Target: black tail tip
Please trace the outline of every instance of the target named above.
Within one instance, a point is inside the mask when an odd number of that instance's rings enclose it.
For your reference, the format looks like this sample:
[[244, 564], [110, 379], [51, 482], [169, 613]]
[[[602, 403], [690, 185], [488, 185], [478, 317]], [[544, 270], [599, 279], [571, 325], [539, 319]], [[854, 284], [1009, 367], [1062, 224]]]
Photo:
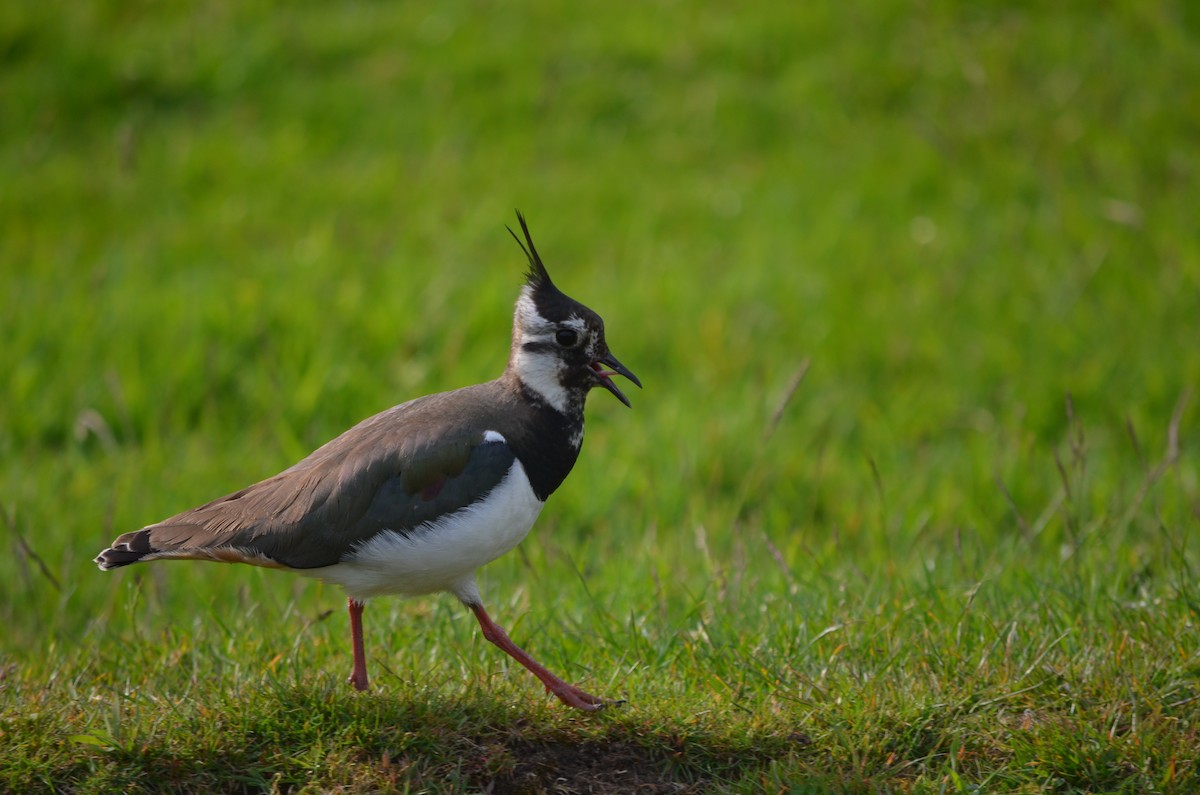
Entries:
[[150, 542], [150, 533], [148, 529], [144, 528], [140, 530], [124, 534], [115, 539], [109, 548], [102, 551], [94, 560], [101, 570], [108, 570], [135, 563], [155, 551]]
[[109, 548], [101, 552], [94, 560], [100, 569], [105, 571], [135, 563], [142, 559], [145, 553], [137, 552], [126, 549]]

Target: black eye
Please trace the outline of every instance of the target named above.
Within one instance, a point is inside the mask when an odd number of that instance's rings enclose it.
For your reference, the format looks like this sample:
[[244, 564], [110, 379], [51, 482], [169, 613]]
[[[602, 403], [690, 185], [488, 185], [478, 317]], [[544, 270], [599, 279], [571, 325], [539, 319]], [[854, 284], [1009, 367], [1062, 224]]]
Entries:
[[573, 329], [561, 329], [556, 332], [556, 341], [561, 346], [567, 348], [573, 347], [578, 343], [579, 337], [578, 333]]

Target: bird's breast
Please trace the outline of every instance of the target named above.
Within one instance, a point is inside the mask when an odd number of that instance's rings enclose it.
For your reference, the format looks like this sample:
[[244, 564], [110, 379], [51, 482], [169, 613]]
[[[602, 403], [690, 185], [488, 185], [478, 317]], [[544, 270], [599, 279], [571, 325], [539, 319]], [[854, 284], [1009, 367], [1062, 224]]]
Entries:
[[425, 523], [402, 534], [391, 530], [383, 530], [359, 545], [337, 564], [303, 572], [342, 586], [350, 596], [360, 600], [384, 594], [415, 595], [455, 589], [477, 569], [515, 547], [527, 535], [544, 504], [536, 495], [520, 461], [515, 459], [507, 474], [484, 498], [454, 512]]

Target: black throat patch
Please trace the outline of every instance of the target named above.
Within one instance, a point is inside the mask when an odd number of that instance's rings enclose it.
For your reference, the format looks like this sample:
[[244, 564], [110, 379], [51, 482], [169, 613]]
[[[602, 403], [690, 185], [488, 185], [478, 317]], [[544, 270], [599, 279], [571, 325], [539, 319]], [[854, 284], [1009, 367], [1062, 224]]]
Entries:
[[568, 413], [559, 412], [525, 387], [520, 384], [521, 397], [529, 406], [530, 421], [511, 431], [506, 436], [525, 472], [538, 499], [544, 501], [560, 486], [572, 469], [581, 450], [584, 424], [582, 405], [569, 407]]

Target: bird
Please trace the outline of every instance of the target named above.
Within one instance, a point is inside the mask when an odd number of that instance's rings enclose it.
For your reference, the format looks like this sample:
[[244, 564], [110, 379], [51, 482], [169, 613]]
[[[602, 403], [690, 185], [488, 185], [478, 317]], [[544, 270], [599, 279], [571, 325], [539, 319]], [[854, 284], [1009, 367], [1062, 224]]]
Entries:
[[182, 559], [239, 563], [290, 571], [339, 585], [347, 595], [353, 662], [349, 683], [360, 692], [369, 688], [362, 624], [364, 605], [375, 596], [451, 593], [473, 613], [485, 638], [526, 668], [563, 704], [589, 712], [613, 704], [557, 677], [516, 644], [483, 607], [475, 571], [514, 548], [527, 536], [548, 498], [558, 489], [576, 462], [583, 441], [585, 400], [592, 389], [601, 386], [629, 408], [633, 405], [612, 378], [618, 374], [640, 388], [643, 384], [609, 349], [600, 315], [562, 292], [551, 279], [533, 241], [523, 213], [516, 212], [524, 242], [507, 226], [529, 263], [516, 303], [507, 366], [496, 380], [410, 400], [363, 420], [279, 474], [141, 529], [118, 536], [94, 561], [104, 571], [142, 562]]

